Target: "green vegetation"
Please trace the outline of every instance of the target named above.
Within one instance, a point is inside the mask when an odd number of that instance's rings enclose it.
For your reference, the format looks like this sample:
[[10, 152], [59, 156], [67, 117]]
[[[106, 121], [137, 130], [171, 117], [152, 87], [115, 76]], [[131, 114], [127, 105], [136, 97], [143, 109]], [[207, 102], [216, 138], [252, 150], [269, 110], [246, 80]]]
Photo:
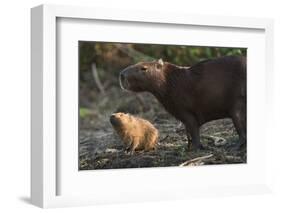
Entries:
[[89, 109], [82, 107], [80, 107], [79, 112], [81, 118], [84, 118], [91, 114]]

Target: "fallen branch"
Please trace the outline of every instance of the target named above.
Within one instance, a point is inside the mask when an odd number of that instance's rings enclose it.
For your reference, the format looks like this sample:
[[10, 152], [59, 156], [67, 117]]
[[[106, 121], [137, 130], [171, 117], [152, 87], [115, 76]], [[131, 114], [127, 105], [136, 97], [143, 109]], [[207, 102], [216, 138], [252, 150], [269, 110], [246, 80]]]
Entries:
[[209, 158], [213, 157], [213, 154], [210, 154], [210, 155], [198, 157], [184, 162], [179, 165], [179, 167], [188, 166], [195, 164], [195, 163], [198, 164], [203, 165], [200, 163], [204, 163], [202, 161]]
[[92, 72], [93, 78], [97, 86], [97, 87], [102, 94], [106, 93], [105, 92], [104, 88], [101, 82], [97, 71], [96, 64], [94, 63], [92, 63], [91, 69], [92, 67]]
[[166, 135], [165, 137], [159, 140], [159, 142], [162, 142], [166, 140], [169, 136], [170, 135]]

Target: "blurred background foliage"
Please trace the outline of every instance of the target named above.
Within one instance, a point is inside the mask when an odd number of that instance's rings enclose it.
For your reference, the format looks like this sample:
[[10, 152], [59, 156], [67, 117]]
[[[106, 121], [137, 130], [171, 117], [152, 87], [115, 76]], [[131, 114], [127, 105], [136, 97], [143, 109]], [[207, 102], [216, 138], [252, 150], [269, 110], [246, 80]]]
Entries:
[[[161, 58], [165, 61], [179, 65], [186, 66], [190, 66], [201, 60], [215, 58], [228, 55], [246, 55], [246, 48], [207, 47], [170, 45], [146, 44], [136, 44], [114, 43], [97, 42], [79, 41], [79, 54], [80, 102], [80, 107], [89, 107], [91, 102], [95, 101], [95, 95], [100, 92], [104, 93], [113, 87], [119, 87], [118, 76], [120, 71], [127, 66], [142, 61], [150, 61]], [[96, 68], [93, 73], [92, 65], [94, 64]]]

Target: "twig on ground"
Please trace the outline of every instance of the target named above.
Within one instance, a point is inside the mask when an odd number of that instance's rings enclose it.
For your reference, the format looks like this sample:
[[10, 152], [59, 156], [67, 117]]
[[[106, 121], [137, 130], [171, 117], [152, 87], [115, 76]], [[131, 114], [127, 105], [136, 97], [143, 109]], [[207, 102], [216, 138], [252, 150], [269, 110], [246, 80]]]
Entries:
[[104, 88], [101, 82], [97, 71], [96, 64], [94, 63], [92, 63], [92, 66], [91, 66], [93, 78], [97, 86], [97, 87], [102, 94], [106, 93], [105, 92]]
[[113, 134], [113, 132], [107, 132], [109, 133], [105, 133], [101, 135], [95, 137], [98, 138], [102, 138]]
[[165, 137], [159, 140], [159, 142], [162, 142], [166, 140], [169, 136], [170, 135], [166, 135]]
[[83, 144], [91, 140], [91, 138], [89, 137], [87, 138], [81, 139], [79, 143], [82, 144]]
[[203, 160], [213, 157], [213, 154], [209, 154], [209, 155], [198, 157], [184, 162], [179, 165], [181, 167], [186, 166], [190, 166], [190, 165], [195, 163], [196, 162], [198, 164], [203, 165], [201, 164]]

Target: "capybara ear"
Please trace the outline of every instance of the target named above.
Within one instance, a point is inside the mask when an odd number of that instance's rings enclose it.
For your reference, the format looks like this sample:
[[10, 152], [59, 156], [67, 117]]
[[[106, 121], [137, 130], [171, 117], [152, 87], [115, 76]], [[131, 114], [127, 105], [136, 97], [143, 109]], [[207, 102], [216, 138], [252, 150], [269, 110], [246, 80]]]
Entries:
[[164, 62], [161, 57], [157, 62], [155, 66], [156, 70], [161, 71], [164, 64]]
[[161, 57], [158, 61], [158, 62], [162, 67], [164, 64], [164, 62]]

